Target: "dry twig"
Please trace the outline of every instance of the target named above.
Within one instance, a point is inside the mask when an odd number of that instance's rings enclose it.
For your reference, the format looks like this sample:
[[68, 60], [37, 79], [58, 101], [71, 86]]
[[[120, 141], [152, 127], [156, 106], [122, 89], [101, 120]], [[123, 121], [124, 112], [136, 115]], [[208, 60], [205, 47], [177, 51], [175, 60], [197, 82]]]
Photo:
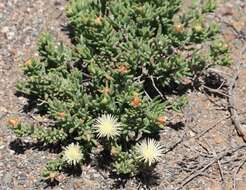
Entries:
[[202, 85], [202, 87], [213, 93], [219, 94], [220, 95], [224, 97], [228, 97], [228, 95], [224, 93], [220, 90], [221, 87], [218, 88], [218, 89], [214, 89], [204, 85]]
[[167, 99], [158, 88], [155, 83], [153, 76], [150, 76], [151, 81], [154, 88], [158, 93], [163, 100], [167, 100]]
[[174, 190], [179, 190], [181, 189], [187, 184], [195, 178], [199, 176], [206, 170], [212, 166], [213, 164], [219, 160], [220, 160], [225, 156], [229, 154], [232, 154], [239, 150], [243, 148], [246, 148], [246, 145], [244, 144], [242, 145], [241, 145], [233, 149], [230, 149], [219, 154], [210, 161], [201, 165], [201, 167], [199, 167], [194, 171], [191, 173], [192, 174], [183, 180], [183, 182]]
[[233, 176], [233, 190], [236, 190], [236, 176], [237, 174], [246, 162], [246, 160], [245, 158], [237, 168]]
[[242, 137], [245, 142], [246, 142], [246, 128], [242, 126], [241, 122], [240, 121], [239, 116], [235, 107], [235, 89], [236, 83], [239, 77], [240, 69], [241, 64], [242, 54], [245, 53], [246, 49], [246, 44], [245, 44], [241, 51], [239, 56], [239, 60], [236, 63], [236, 71], [229, 85], [228, 95], [229, 93], [228, 101], [229, 105], [228, 108], [231, 115], [231, 118], [234, 125], [239, 135], [240, 136]]
[[219, 126], [217, 125], [221, 123], [221, 122], [230, 118], [230, 116], [227, 116], [219, 120], [213, 125], [199, 134], [200, 135], [195, 136], [196, 140], [197, 139], [201, 137], [211, 130], [217, 126]]
[[[224, 182], [224, 174], [221, 164], [220, 160], [217, 160], [217, 162], [218, 166], [221, 179], [222, 185]], [[212, 144], [209, 143], [207, 139], [205, 139], [207, 143], [210, 147], [212, 150], [212, 155], [213, 153], [214, 157], [217, 157], [217, 153], [216, 153], [215, 149]]]

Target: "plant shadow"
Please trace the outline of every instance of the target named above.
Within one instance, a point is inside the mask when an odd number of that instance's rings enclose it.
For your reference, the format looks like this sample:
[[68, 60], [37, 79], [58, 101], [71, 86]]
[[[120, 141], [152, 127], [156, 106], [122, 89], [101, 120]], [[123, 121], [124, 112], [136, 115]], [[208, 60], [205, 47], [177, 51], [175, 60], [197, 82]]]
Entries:
[[[136, 180], [141, 184], [139, 185], [143, 187], [142, 188], [148, 189], [152, 189], [151, 188], [159, 185], [160, 183], [160, 174], [154, 171], [142, 171], [136, 178]], [[140, 187], [139, 189], [141, 189]]]
[[185, 125], [181, 120], [180, 122], [172, 123], [168, 123], [167, 127], [168, 127], [175, 130], [176, 131], [183, 130], [185, 126]]
[[218, 97], [221, 98], [225, 98], [225, 95], [223, 95], [223, 91], [227, 91], [228, 87], [227, 82], [226, 84], [226, 79], [222, 77], [222, 76], [217, 73], [213, 72], [211, 72], [204, 76], [204, 87], [205, 85], [204, 91], [210, 96]]
[[45, 115], [46, 113], [45, 104], [41, 104], [36, 97], [34, 97], [30, 96], [18, 91], [16, 91], [15, 94], [15, 96], [19, 97], [23, 97], [28, 101], [23, 105], [22, 109], [24, 113], [34, 113], [42, 115]]
[[49, 144], [45, 145], [44, 143], [40, 142], [25, 142], [23, 141], [19, 138], [17, 138], [9, 143], [9, 148], [15, 152], [15, 154], [24, 154], [26, 150], [30, 150], [30, 149], [34, 150], [43, 151], [47, 151], [47, 150], [51, 153], [57, 153], [57, 154], [61, 152], [62, 150], [61, 144], [59, 143], [53, 144]]
[[61, 171], [67, 174], [68, 176], [72, 176], [77, 177], [81, 176], [82, 172], [82, 169], [78, 163], [77, 165], [73, 166], [67, 166]]
[[95, 164], [96, 168], [100, 170], [104, 170], [108, 171], [110, 166], [110, 163], [112, 163], [112, 158], [109, 151], [108, 151], [104, 149], [105, 150], [103, 150], [98, 154], [95, 156], [95, 161], [96, 159]]
[[167, 96], [176, 95], [182, 96], [182, 95], [186, 94], [188, 90], [192, 89], [192, 85], [190, 84], [177, 83], [173, 81], [170, 82], [170, 84], [165, 86], [161, 85], [160, 84], [158, 81], [153, 81], [150, 79], [146, 79], [144, 83], [144, 88], [146, 92], [150, 97], [152, 99], [156, 98], [157, 97], [164, 99], [164, 100], [167, 99]]
[[135, 180], [139, 185], [138, 184], [138, 189], [151, 189], [151, 188], [159, 185], [160, 183], [160, 174], [159, 174], [151, 169], [152, 170], [145, 170], [143, 169], [139, 174], [134, 177], [130, 177], [129, 175], [118, 175], [112, 172], [109, 177], [114, 180], [114, 183], [112, 185], [112, 189], [119, 189], [126, 188], [126, 184], [131, 180]]
[[70, 40], [71, 38], [71, 41], [74, 45], [76, 42], [75, 38], [76, 34], [75, 36], [75, 30], [74, 30], [72, 25], [68, 23], [69, 24], [61, 25], [61, 31], [67, 35]]
[[45, 184], [46, 183], [44, 187], [44, 189], [48, 189], [53, 188], [59, 185], [59, 181], [55, 180], [52, 181], [48, 180], [44, 180]]

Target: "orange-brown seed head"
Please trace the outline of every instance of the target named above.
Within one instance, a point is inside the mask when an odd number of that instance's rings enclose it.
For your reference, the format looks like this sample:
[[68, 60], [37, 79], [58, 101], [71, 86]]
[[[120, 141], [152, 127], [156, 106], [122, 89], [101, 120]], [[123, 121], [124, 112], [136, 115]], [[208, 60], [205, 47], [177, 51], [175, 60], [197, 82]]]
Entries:
[[57, 178], [59, 175], [59, 173], [58, 172], [50, 172], [49, 177], [48, 177], [51, 182], [55, 182], [53, 181], [57, 180]]
[[30, 59], [29, 59], [23, 64], [26, 66], [30, 66], [32, 64], [32, 60]]
[[133, 98], [131, 102], [131, 104], [133, 107], [137, 107], [140, 106], [141, 102], [141, 99], [137, 96], [133, 97]]
[[114, 146], [111, 148], [111, 155], [113, 156], [117, 156], [119, 153], [120, 152], [118, 148]]
[[182, 24], [178, 23], [176, 24], [175, 25], [175, 31], [176, 33], [180, 33], [183, 32], [184, 29]]
[[63, 112], [59, 112], [58, 115], [60, 118], [64, 118], [65, 117], [65, 113]]
[[225, 50], [226, 49], [230, 48], [229, 47], [229, 46], [226, 42], [224, 45]]
[[99, 16], [95, 19], [95, 24], [97, 25], [101, 25], [102, 23], [102, 18], [103, 17]]
[[157, 118], [157, 123], [163, 125], [166, 123], [166, 117], [165, 116], [161, 116]]
[[17, 118], [12, 118], [14, 119], [9, 119], [8, 122], [8, 124], [12, 126], [12, 127], [16, 127], [19, 122], [19, 119]]
[[108, 95], [110, 92], [110, 88], [106, 87], [105, 87], [101, 90], [98, 91], [104, 94], [104, 95]]
[[124, 65], [120, 65], [117, 70], [118, 70], [119, 73], [123, 75], [124, 74], [128, 73], [128, 70], [126, 66]]

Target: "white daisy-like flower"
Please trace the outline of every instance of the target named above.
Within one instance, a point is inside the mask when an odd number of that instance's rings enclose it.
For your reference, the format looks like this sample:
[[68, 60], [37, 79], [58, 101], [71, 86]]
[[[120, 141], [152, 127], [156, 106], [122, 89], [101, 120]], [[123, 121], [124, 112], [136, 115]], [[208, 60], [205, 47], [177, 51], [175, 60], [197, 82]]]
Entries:
[[65, 148], [64, 153], [64, 157], [63, 157], [65, 161], [69, 164], [74, 165], [78, 164], [83, 158], [83, 154], [81, 152], [79, 144], [75, 144], [73, 143], [69, 145]]
[[117, 121], [117, 118], [109, 114], [105, 115], [105, 114], [100, 117], [96, 119], [94, 126], [96, 130], [97, 134], [98, 132], [98, 137], [106, 137], [107, 139], [112, 138], [119, 135], [121, 130], [120, 128], [121, 124]]
[[158, 143], [158, 142], [153, 139], [148, 139], [144, 141], [143, 141], [135, 147], [137, 148], [136, 150], [138, 154], [138, 158], [141, 160], [142, 160], [150, 166], [151, 164], [160, 160], [163, 152], [163, 146]]

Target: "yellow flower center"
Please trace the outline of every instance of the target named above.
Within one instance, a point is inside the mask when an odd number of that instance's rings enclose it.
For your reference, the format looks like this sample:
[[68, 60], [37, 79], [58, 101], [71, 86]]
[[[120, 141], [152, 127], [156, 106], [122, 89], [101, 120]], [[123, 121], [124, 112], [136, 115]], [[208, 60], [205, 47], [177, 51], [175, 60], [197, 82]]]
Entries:
[[120, 124], [115, 117], [109, 114], [107, 115], [103, 115], [96, 120], [95, 124], [96, 132], [98, 133], [98, 137], [106, 137], [108, 138], [113, 137], [119, 135], [120, 129]]
[[113, 130], [113, 123], [109, 121], [104, 121], [102, 124], [102, 125], [101, 129], [103, 134], [110, 134]]
[[152, 161], [152, 160], [155, 156], [155, 151], [154, 150], [156, 149], [153, 148], [147, 147], [143, 150], [143, 154], [144, 158], [150, 161]]
[[79, 152], [77, 150], [73, 149], [71, 149], [68, 153], [69, 156], [71, 160], [77, 160], [80, 156]]
[[66, 147], [64, 155], [65, 160], [70, 164], [74, 164], [74, 165], [78, 163], [79, 163], [80, 160], [82, 160], [83, 156], [80, 150], [80, 148], [78, 144], [76, 145], [72, 144], [70, 145], [67, 147]]

